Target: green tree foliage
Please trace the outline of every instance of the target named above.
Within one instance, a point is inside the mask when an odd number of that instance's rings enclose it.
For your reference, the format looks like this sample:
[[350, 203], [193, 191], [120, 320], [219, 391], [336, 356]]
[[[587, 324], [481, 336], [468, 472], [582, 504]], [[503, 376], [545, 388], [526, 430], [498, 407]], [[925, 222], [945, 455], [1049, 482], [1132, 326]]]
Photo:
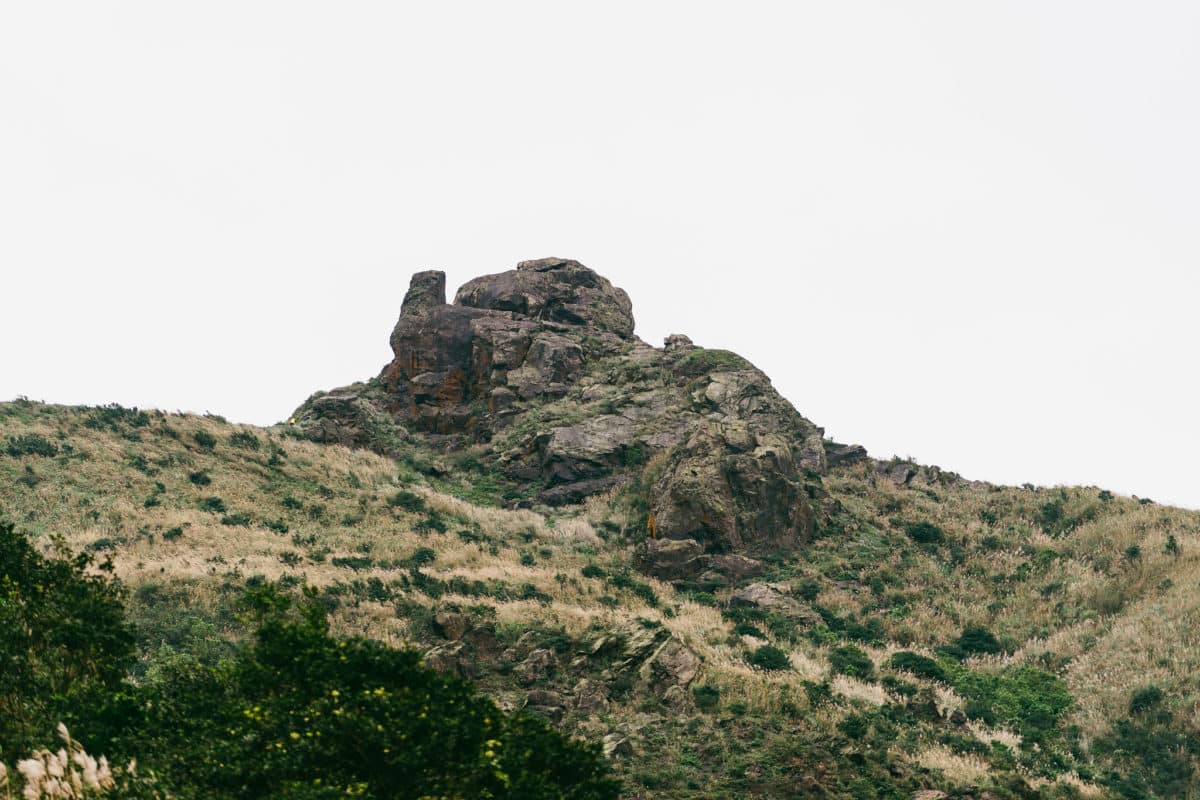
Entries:
[[42, 744], [60, 720], [73, 729], [87, 730], [87, 721], [103, 699], [120, 685], [134, 658], [135, 636], [125, 619], [122, 588], [103, 573], [112, 570], [108, 562], [97, 565], [90, 554], [49, 558], [39, 553], [29, 540], [10, 523], [0, 520], [0, 755], [21, 755]]
[[0, 756], [22, 757], [47, 742], [59, 720], [86, 737], [90, 749], [116, 759], [137, 758], [174, 796], [192, 798], [481, 798], [535, 800], [615, 800], [620, 789], [596, 747], [569, 740], [540, 720], [520, 714], [506, 714], [466, 683], [425, 669], [417, 652], [391, 649], [373, 640], [332, 638], [324, 610], [312, 592], [299, 605], [267, 583], [248, 592], [245, 622], [257, 625], [255, 638], [232, 657], [216, 662], [178, 657], [157, 665], [138, 686], [126, 681], [134, 660], [134, 634], [125, 617], [122, 588], [94, 564], [91, 555], [44, 557], [8, 522], [0, 525]]
[[995, 673], [961, 669], [951, 676], [954, 689], [968, 701], [966, 712], [968, 717], [981, 720], [990, 725], [1000, 725], [1012, 728], [1032, 744], [1044, 742], [1056, 735], [1058, 722], [1063, 713], [1073, 704], [1073, 699], [1064, 681], [1052, 673], [1030, 666], [1012, 666]]
[[449, 797], [608, 800], [619, 793], [596, 749], [570, 741], [535, 718], [505, 714], [465, 683], [424, 669], [416, 652], [391, 649], [367, 639], [338, 640], [329, 635], [324, 610], [311, 597], [297, 607], [270, 585], [249, 594], [260, 625], [256, 639], [233, 661], [211, 669], [188, 664], [148, 689], [137, 708], [143, 716], [122, 741], [124, 749], [139, 751], [146, 762], [159, 766], [177, 791], [196, 797], [317, 798], [351, 796], [379, 798]]

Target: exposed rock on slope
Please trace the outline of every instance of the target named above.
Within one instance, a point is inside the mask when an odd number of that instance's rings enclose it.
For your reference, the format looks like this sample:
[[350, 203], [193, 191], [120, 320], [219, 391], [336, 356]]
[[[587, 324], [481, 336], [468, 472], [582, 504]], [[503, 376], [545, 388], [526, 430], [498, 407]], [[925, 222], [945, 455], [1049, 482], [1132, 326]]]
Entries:
[[447, 304], [444, 272], [430, 271], [415, 274], [390, 339], [394, 357], [375, 380], [311, 397], [293, 419], [310, 438], [388, 451], [410, 435], [447, 450], [471, 444], [483, 445], [482, 462], [517, 483], [534, 486], [537, 501], [553, 505], [572, 503], [637, 478], [658, 537], [693, 540], [704, 554], [794, 548], [810, 536], [821, 513], [819, 477], [827, 467], [822, 432], [779, 395], [762, 372], [731, 352], [698, 348], [685, 336], [673, 334], [659, 350], [635, 337], [631, 302], [625, 292], [577, 261], [549, 258], [519, 263], [517, 269], [471, 280]]

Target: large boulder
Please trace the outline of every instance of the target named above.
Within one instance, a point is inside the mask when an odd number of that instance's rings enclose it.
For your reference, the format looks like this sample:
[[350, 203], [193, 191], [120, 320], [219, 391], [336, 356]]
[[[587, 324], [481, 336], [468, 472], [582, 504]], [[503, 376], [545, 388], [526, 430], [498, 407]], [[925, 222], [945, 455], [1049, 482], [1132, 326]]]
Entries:
[[693, 576], [699, 572], [705, 564], [699, 561], [704, 555], [704, 546], [694, 539], [649, 539], [641, 547], [636, 557], [642, 570], [655, 577], [664, 580], [678, 580]]
[[627, 337], [632, 336], [634, 328], [632, 304], [627, 294], [593, 271], [574, 260], [554, 258], [520, 262], [516, 270], [477, 278], [460, 287], [454, 303], [475, 308], [510, 312], [519, 317], [561, 324], [582, 326]]
[[661, 534], [673, 538], [691, 538], [703, 544], [706, 550], [717, 552], [793, 550], [812, 536], [815, 518], [791, 444], [778, 434], [752, 432], [744, 426], [713, 423], [696, 432], [688, 442], [674, 451], [668, 466], [651, 489], [652, 506]]

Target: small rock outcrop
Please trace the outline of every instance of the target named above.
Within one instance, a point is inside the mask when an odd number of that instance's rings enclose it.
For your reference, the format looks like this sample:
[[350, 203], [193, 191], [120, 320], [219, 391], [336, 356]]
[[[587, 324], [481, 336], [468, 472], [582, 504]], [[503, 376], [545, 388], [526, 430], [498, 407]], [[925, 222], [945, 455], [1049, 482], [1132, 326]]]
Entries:
[[744, 566], [698, 558], [736, 553], [749, 554], [795, 548], [813, 535], [823, 513], [819, 483], [830, 459], [820, 429], [802, 417], [752, 364], [732, 353], [698, 347], [682, 333], [668, 336], [664, 348], [654, 348], [635, 337], [632, 305], [626, 292], [575, 260], [548, 258], [518, 263], [516, 269], [471, 279], [448, 303], [445, 273], [430, 270], [414, 274], [390, 338], [393, 357], [376, 379], [311, 397], [292, 418], [301, 433], [314, 439], [390, 452], [413, 446], [446, 451], [475, 444], [482, 465], [547, 505], [573, 504], [624, 483], [641, 487], [659, 539], [689, 541], [689, 557], [672, 567], [654, 567], [654, 572], [677, 579], [707, 571], [717, 575], [744, 572]]

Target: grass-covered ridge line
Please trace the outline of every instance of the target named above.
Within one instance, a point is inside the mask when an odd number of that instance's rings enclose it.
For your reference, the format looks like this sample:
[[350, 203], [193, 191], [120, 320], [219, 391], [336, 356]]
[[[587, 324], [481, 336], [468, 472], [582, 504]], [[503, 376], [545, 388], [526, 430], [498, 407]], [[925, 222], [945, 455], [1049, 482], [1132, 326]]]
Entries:
[[[23, 402], [0, 405], [0, 507], [41, 544], [63, 535], [71, 548], [113, 558], [116, 573], [130, 586], [141, 679], [149, 681], [183, 660], [210, 666], [229, 658], [250, 633], [233, 611], [244, 591], [269, 584], [314, 591], [336, 635], [356, 635], [478, 667], [472, 677], [502, 705], [542, 707], [560, 729], [597, 743], [610, 736], [615, 767], [633, 791], [665, 798], [779, 796], [800, 787], [832, 797], [906, 797], [923, 788], [1013, 796], [1177, 797], [1196, 788], [1200, 658], [1200, 515], [1091, 489], [1036, 489], [920, 479], [900, 489], [865, 464], [834, 471], [820, 483], [841, 509], [798, 557], [774, 559], [762, 580], [777, 585], [799, 610], [729, 607], [734, 586], [718, 583], [671, 586], [632, 570], [634, 549], [646, 530], [631, 487], [571, 509], [509, 511], [491, 504], [518, 500], [521, 487], [495, 481], [471, 464], [470, 453], [436, 454], [415, 447], [398, 459], [297, 440], [284, 425], [262, 430], [213, 418], [118, 409], [65, 408]], [[670, 634], [702, 659], [685, 698], [661, 696], [613, 657], [591, 650], [604, 637], [634, 638]], [[494, 636], [495, 644], [448, 640], [437, 616], [451, 611]], [[545, 674], [526, 676], [523, 658], [540, 648], [554, 661]], [[583, 679], [604, 686], [604, 704], [576, 705]]]

